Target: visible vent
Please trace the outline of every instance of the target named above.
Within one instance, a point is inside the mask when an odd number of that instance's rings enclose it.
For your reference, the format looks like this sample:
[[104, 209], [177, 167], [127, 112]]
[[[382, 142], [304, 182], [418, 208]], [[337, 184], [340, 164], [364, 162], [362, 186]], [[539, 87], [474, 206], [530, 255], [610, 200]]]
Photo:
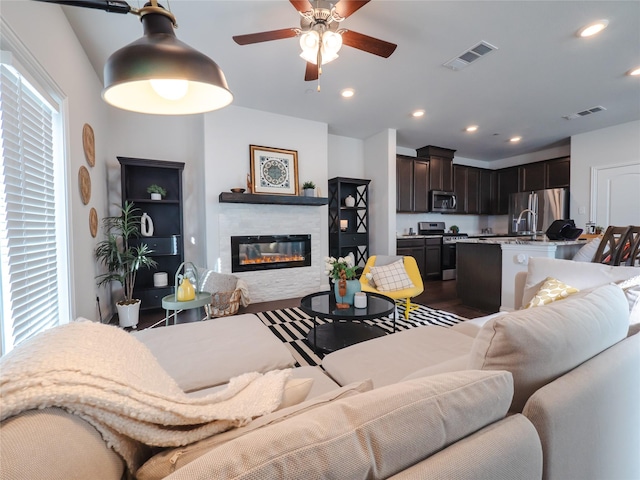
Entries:
[[484, 41], [481, 42], [455, 57], [442, 65], [455, 71], [456, 71], [466, 67], [471, 63], [483, 56], [497, 49], [498, 48]]
[[596, 113], [606, 110], [606, 108], [602, 106], [595, 106], [580, 112], [569, 114], [561, 117], [567, 120], [572, 120], [578, 118], [587, 116]]

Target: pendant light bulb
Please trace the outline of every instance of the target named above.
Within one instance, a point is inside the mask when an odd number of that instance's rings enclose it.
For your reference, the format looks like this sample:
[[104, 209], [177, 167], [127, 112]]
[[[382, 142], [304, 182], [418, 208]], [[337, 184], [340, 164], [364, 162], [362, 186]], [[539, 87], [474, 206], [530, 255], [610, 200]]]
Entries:
[[175, 101], [179, 100], [185, 97], [188, 91], [188, 81], [184, 80], [166, 79], [151, 79], [150, 82], [152, 89], [160, 96], [165, 99]]

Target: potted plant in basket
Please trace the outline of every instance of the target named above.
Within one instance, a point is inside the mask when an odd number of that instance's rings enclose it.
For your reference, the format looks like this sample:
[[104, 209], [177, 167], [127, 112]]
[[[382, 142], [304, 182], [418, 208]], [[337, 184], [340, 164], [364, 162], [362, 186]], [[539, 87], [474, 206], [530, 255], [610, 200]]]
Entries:
[[331, 278], [334, 283], [334, 291], [336, 299], [336, 307], [340, 309], [352, 307], [355, 293], [361, 291], [360, 281], [356, 279], [357, 269], [351, 256], [335, 258], [336, 257], [325, 257], [325, 273]]
[[150, 185], [147, 189], [147, 193], [151, 193], [151, 199], [154, 200], [160, 200], [167, 194], [166, 190], [162, 187], [156, 184], [152, 184], [154, 185]]
[[106, 268], [107, 272], [96, 277], [99, 287], [115, 281], [122, 285], [124, 293], [124, 298], [116, 303], [121, 327], [137, 327], [139, 312], [141, 300], [133, 298], [133, 291], [138, 270], [142, 267], [154, 267], [157, 263], [149, 256], [152, 252], [146, 243], [134, 244], [135, 239], [141, 234], [139, 229], [141, 218], [132, 202], [125, 202], [118, 216], [107, 217], [103, 219], [103, 225], [107, 238], [96, 245], [95, 254], [97, 260]]
[[316, 186], [314, 182], [310, 181], [305, 181], [302, 187], [304, 194], [305, 197], [314, 197], [315, 195], [315, 190]]

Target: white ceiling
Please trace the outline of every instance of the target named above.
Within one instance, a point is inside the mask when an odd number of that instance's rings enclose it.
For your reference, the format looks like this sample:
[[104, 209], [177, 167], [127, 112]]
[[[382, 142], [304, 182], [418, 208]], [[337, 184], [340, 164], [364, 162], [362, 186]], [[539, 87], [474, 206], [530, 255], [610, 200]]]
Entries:
[[[299, 56], [299, 46], [296, 37], [239, 47], [231, 36], [299, 26], [299, 15], [288, 1], [218, 1], [169, 0], [168, 5], [178, 20], [177, 37], [215, 60], [223, 70], [234, 96], [234, 105], [327, 123], [331, 134], [363, 139], [389, 128], [397, 129], [397, 145], [412, 149], [431, 144], [457, 150], [456, 156], [489, 161], [519, 155], [566, 143], [569, 136], [640, 119], [640, 77], [626, 77], [625, 72], [640, 65], [640, 1], [429, 1], [373, 0], [343, 22], [342, 27], [398, 44], [396, 51], [388, 60], [344, 46], [338, 59], [324, 66], [320, 80], [321, 92], [316, 92], [316, 82], [304, 82], [305, 63]], [[133, 15], [121, 15], [74, 7], [62, 7], [100, 77], [108, 55], [143, 35], [139, 20]], [[499, 49], [456, 72], [441, 65], [481, 41], [494, 45]], [[577, 29], [599, 18], [609, 19], [609, 27], [597, 37], [586, 39], [576, 37]], [[604, 106], [607, 111], [568, 121], [561, 117], [596, 106]], [[347, 87], [354, 88], [357, 94], [347, 101], [338, 94]], [[427, 113], [420, 119], [411, 118], [410, 111], [423, 108]], [[469, 124], [478, 124], [479, 130], [472, 135], [463, 131]], [[523, 136], [519, 144], [508, 143], [513, 135]], [[142, 7], [142, 1], [130, 0], [131, 6]]]

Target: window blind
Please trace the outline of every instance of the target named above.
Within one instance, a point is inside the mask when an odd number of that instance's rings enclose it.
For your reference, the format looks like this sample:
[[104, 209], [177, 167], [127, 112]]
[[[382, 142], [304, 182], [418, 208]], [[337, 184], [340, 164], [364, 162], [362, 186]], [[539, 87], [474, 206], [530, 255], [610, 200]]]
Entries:
[[54, 167], [54, 117], [57, 113], [14, 68], [6, 64], [0, 64], [0, 149], [1, 155], [0, 176], [0, 263], [2, 295], [2, 350], [5, 354], [15, 346], [42, 330], [57, 325], [59, 320], [57, 258], [58, 243], [56, 233], [56, 199]]

